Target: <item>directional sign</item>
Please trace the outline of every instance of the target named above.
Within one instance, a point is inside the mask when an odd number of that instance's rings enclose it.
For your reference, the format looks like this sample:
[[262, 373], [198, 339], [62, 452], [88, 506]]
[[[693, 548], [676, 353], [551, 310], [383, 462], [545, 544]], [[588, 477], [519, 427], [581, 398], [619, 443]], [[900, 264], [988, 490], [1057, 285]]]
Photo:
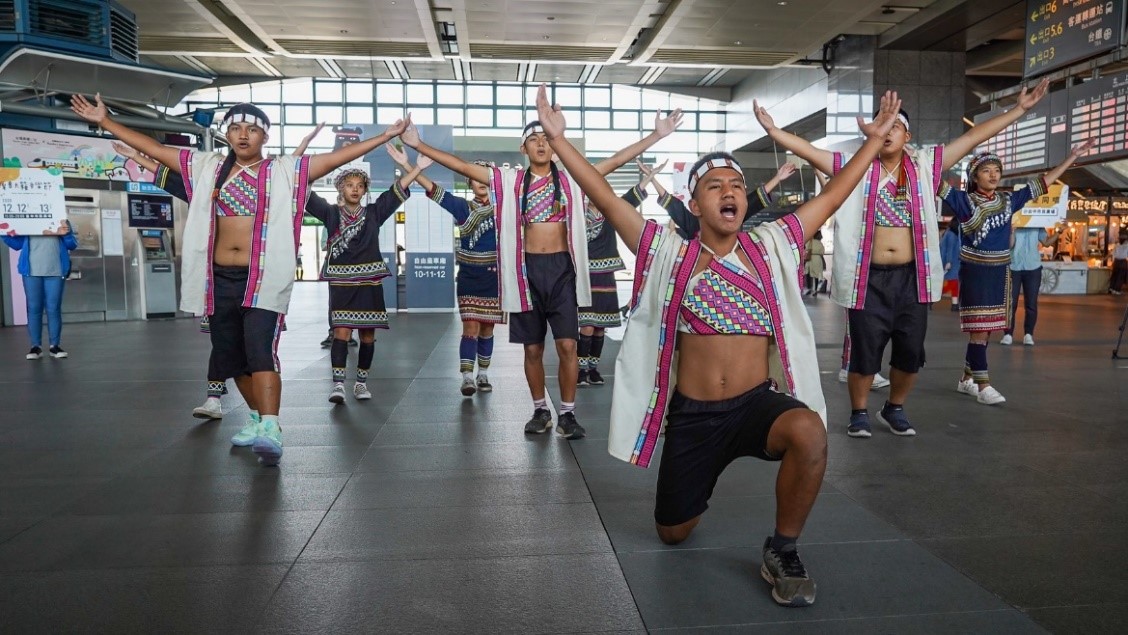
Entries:
[[1123, 38], [1126, 0], [1027, 0], [1024, 76], [1030, 77], [1060, 68], [1119, 47]]

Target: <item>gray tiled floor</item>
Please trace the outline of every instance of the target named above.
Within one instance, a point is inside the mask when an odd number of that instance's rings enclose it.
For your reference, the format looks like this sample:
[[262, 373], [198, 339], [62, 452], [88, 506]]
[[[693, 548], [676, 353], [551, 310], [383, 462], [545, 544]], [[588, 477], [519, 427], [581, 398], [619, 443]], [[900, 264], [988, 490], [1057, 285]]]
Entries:
[[772, 527], [774, 464], [740, 460], [723, 475], [700, 529], [684, 544], [666, 548], [654, 536], [651, 513], [656, 472], [625, 465], [605, 453], [611, 386], [583, 389], [578, 404], [590, 437], [576, 442], [520, 433], [529, 409], [519, 353], [500, 328], [492, 373], [497, 391], [465, 400], [457, 395], [458, 322], [452, 315], [395, 315], [392, 333], [380, 335], [372, 383], [375, 400], [332, 408], [326, 401], [328, 360], [322, 348], [325, 289], [301, 283], [282, 345], [286, 450], [281, 470], [259, 468], [251, 454], [226, 442], [247, 414], [236, 394], [226, 397], [226, 418], [204, 424], [187, 416], [201, 398], [207, 341], [191, 321], [67, 325], [64, 342], [72, 358], [25, 363], [23, 329], [0, 330], [0, 622], [5, 632], [290, 632], [683, 633], [1118, 633], [1128, 631], [1128, 413], [1128, 362], [1108, 359], [1124, 305], [1110, 298], [1044, 298], [1037, 347], [990, 347], [993, 380], [1010, 401], [1000, 408], [983, 407], [953, 392], [966, 344], [945, 304], [931, 314], [929, 360], [908, 408], [920, 434], [906, 440], [878, 430], [868, 442], [845, 437], [846, 394], [836, 379], [842, 329], [841, 311], [825, 299], [810, 300], [831, 420], [828, 475], [802, 541], [804, 558], [820, 586], [816, 606], [798, 611], [775, 607], [758, 573], [760, 544]]

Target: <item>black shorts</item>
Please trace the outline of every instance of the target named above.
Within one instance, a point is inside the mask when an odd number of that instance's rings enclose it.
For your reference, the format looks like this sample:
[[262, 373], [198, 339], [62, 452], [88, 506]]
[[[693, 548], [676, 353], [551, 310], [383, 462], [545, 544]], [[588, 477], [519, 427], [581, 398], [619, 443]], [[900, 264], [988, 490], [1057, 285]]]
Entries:
[[522, 344], [540, 344], [544, 342], [549, 325], [556, 340], [567, 339], [578, 340], [579, 334], [577, 297], [575, 288], [576, 274], [570, 254], [565, 251], [547, 254], [525, 254], [527, 275], [533, 304], [531, 311], [510, 314], [510, 342]]
[[248, 273], [247, 268], [213, 266], [214, 310], [209, 320], [212, 349], [212, 360], [209, 364], [209, 379], [224, 379], [257, 372], [267, 371], [280, 372], [276, 351], [279, 335], [282, 327], [283, 315], [272, 311], [241, 307], [246, 288]]
[[790, 396], [777, 392], [769, 380], [764, 383], [737, 397], [719, 401], [695, 401], [675, 392], [671, 398], [659, 471], [654, 516], [658, 525], [673, 526], [688, 521], [704, 512], [720, 474], [737, 457], [748, 456], [773, 461], [783, 458], [771, 455], [766, 448], [767, 439], [773, 423], [787, 411], [807, 406]]
[[925, 362], [924, 346], [929, 310], [928, 304], [919, 302], [915, 262], [902, 265], [871, 265], [864, 309], [848, 311], [848, 326], [851, 343], [849, 371], [866, 375], [873, 375], [880, 371], [885, 347], [892, 340], [890, 366], [907, 373], [917, 373]]

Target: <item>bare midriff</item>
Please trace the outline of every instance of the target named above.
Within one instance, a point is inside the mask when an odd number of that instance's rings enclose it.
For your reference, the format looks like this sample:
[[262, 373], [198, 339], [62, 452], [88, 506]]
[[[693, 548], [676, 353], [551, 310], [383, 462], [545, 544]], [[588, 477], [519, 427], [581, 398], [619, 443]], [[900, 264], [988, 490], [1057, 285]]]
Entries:
[[768, 377], [768, 361], [769, 337], [753, 335], [705, 335], [678, 333], [678, 352], [677, 391], [688, 398], [701, 401], [716, 401], [736, 397], [763, 383]]
[[913, 240], [910, 227], [875, 227], [872, 246], [871, 263], [879, 265], [898, 265], [910, 263], [915, 260]]
[[567, 228], [567, 223], [560, 222], [552, 223], [525, 223], [524, 240], [524, 249], [525, 253], [545, 254], [569, 251]]
[[[700, 401], [716, 401], [736, 397], [763, 383], [768, 377], [769, 337], [756, 335], [694, 334], [678, 332], [677, 337], [678, 363], [676, 388], [683, 396]], [[712, 255], [703, 252], [694, 268], [693, 276], [700, 274], [710, 263]], [[739, 258], [746, 269], [751, 269], [747, 256], [741, 252]]]
[[219, 266], [244, 267], [249, 266], [253, 230], [255, 218], [251, 216], [240, 216], [236, 217], [217, 217], [213, 254], [213, 264]]

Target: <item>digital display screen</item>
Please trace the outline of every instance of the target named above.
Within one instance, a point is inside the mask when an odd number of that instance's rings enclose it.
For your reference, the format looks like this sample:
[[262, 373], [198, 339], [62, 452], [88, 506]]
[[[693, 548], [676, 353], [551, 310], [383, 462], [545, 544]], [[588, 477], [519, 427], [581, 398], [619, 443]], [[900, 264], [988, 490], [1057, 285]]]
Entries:
[[128, 222], [130, 227], [137, 228], [174, 229], [173, 198], [166, 196], [134, 194], [129, 194], [127, 198], [128, 202]]
[[1122, 39], [1124, 28], [1124, 0], [1028, 0], [1026, 14], [1024, 76], [1029, 77], [1045, 73], [1103, 53], [1118, 48]]
[[[1026, 174], [1045, 171], [1065, 160], [1071, 148], [1089, 138], [1098, 139], [1095, 148], [1079, 160], [1080, 164], [1099, 163], [1128, 157], [1128, 71], [1092, 80], [1051, 93], [1017, 122], [976, 150], [994, 152], [1001, 157], [1008, 172]], [[977, 124], [1001, 113], [1001, 109], [975, 116]]]

